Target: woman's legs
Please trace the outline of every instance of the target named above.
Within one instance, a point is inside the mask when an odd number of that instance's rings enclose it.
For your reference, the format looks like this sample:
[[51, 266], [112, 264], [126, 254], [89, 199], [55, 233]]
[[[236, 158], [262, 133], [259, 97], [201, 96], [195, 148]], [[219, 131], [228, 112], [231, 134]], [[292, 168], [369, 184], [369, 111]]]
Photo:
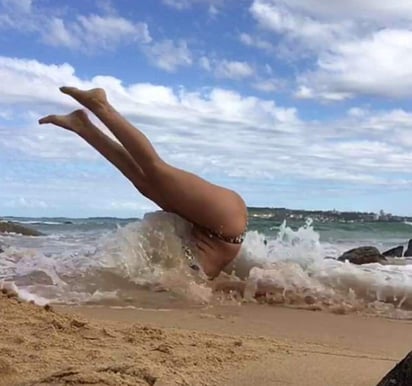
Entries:
[[112, 132], [139, 166], [149, 187], [147, 191], [148, 197], [162, 207], [161, 203], [172, 211], [194, 223], [221, 233], [227, 236], [236, 236], [242, 233], [246, 227], [247, 215], [245, 204], [241, 198], [234, 192], [210, 183], [191, 173], [170, 166], [161, 159], [145, 135], [132, 125], [113, 108], [107, 100], [104, 90], [96, 89], [85, 91], [69, 87], [62, 87], [61, 91], [71, 96], [84, 106], [91, 110]]
[[[40, 125], [50, 123], [64, 128], [77, 134], [87, 142], [116, 167], [121, 171], [124, 176], [130, 180], [133, 184], [142, 194], [156, 202], [163, 210], [168, 210], [167, 206], [163, 203], [160, 196], [151, 190], [151, 186], [147, 183], [145, 175], [139, 166], [125, 149], [118, 143], [110, 138], [99, 130], [89, 119], [85, 110], [77, 110], [67, 115], [50, 115], [39, 120]], [[153, 196], [156, 196], [156, 200], [153, 200]]]

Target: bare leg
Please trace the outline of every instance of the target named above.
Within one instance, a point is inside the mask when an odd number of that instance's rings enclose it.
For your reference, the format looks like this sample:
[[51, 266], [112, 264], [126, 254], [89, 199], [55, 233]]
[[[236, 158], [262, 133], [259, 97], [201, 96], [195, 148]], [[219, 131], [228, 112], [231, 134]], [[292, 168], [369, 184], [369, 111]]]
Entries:
[[[146, 136], [132, 125], [113, 108], [107, 100], [104, 90], [96, 89], [85, 91], [69, 87], [62, 87], [61, 91], [69, 95], [89, 109], [107, 126], [129, 153], [140, 167], [146, 177], [148, 183], [151, 187], [150, 192], [156, 192], [161, 195], [161, 201], [174, 212], [195, 224], [220, 232], [227, 236], [236, 236], [244, 231], [247, 219], [246, 207], [242, 199], [234, 192], [210, 183], [195, 175], [173, 167], [161, 160]], [[159, 204], [159, 196], [148, 197]]]
[[[84, 110], [77, 110], [67, 115], [50, 115], [39, 120], [39, 124], [53, 124], [64, 128], [77, 134], [92, 146], [110, 162], [121, 171], [124, 176], [130, 180], [133, 184], [142, 194], [151, 199], [157, 193], [150, 190], [150, 186], [146, 181], [146, 177], [139, 166], [125, 149], [118, 143], [110, 138], [99, 130], [89, 119]], [[167, 207], [163, 203], [160, 196], [158, 196], [155, 202], [163, 209], [167, 211]]]
[[150, 164], [160, 161], [160, 159], [152, 145], [146, 136], [139, 131], [118, 113], [115, 110], [108, 102], [105, 93], [103, 89], [93, 89], [88, 91], [84, 91], [70, 87], [60, 87], [62, 92], [71, 96], [84, 106], [93, 112], [112, 132], [124, 147], [144, 171], [145, 168], [150, 168]]

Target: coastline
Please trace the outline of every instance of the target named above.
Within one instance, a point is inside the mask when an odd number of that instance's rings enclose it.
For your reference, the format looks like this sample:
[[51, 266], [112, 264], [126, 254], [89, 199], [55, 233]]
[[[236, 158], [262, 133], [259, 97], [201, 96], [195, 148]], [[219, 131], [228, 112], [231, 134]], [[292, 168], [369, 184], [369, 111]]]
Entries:
[[118, 309], [105, 306], [58, 306], [46, 309], [6, 296], [0, 294], [0, 384], [5, 386], [82, 384], [117, 385], [255, 385], [360, 386], [375, 385], [410, 349], [412, 322], [392, 320], [356, 315], [339, 315], [263, 305], [226, 305], [209, 307], [164, 309]]

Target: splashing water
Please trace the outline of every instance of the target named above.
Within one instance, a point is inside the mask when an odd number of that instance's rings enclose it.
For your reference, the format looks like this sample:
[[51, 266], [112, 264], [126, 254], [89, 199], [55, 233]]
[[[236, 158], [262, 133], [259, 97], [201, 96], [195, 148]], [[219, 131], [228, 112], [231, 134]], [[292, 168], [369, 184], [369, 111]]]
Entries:
[[295, 231], [282, 223], [277, 236], [268, 242], [264, 249], [261, 248], [261, 235], [254, 233], [247, 240], [246, 247], [257, 252], [257, 265], [250, 270], [248, 278], [248, 286], [250, 294], [260, 293], [265, 295], [268, 302], [303, 305], [309, 305], [312, 309], [328, 307], [336, 312], [342, 313], [353, 310], [372, 310], [377, 313], [381, 312], [400, 317], [410, 317], [409, 313], [398, 311], [404, 309], [408, 310], [412, 308], [412, 265], [400, 265], [399, 261], [393, 265], [369, 264], [361, 266], [340, 262], [334, 259], [325, 259], [324, 256], [331, 254], [339, 255], [342, 251], [335, 246], [320, 243], [318, 233], [314, 231], [311, 220]]
[[[170, 304], [171, 299], [193, 304], [212, 302], [217, 300], [208, 283], [189, 269], [182, 253], [183, 244], [190, 232], [190, 224], [173, 214], [161, 212], [146, 214], [142, 221], [133, 222], [113, 230], [107, 229], [98, 233], [90, 231], [76, 231], [55, 233], [48, 236], [34, 238], [12, 235], [1, 236], [0, 241], [6, 245], [0, 259], [0, 286], [11, 285], [25, 298], [43, 303], [48, 301], [64, 303], [105, 303], [127, 306]], [[256, 293], [259, 301], [316, 309], [329, 309], [335, 312], [344, 312], [361, 310], [396, 317], [409, 317], [408, 311], [412, 309], [412, 265], [396, 263], [388, 265], [371, 264], [359, 266], [323, 258], [328, 255], [336, 256], [343, 252], [344, 246], [320, 241], [320, 234], [314, 230], [312, 222], [308, 222], [295, 230], [283, 223], [278, 230], [264, 234], [257, 231], [249, 231], [235, 264], [233, 278], [245, 284], [245, 299], [255, 301]]]

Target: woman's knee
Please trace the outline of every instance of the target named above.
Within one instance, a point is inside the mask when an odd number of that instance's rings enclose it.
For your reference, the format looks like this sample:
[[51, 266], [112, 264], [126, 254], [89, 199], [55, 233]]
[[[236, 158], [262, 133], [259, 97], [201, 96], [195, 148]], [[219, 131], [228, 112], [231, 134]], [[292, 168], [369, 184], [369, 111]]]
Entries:
[[226, 209], [227, 207], [226, 218], [227, 225], [226, 229], [230, 236], [236, 236], [242, 234], [246, 230], [247, 226], [248, 219], [247, 212], [247, 208], [242, 199], [239, 200], [238, 197], [232, 197], [227, 204]]

